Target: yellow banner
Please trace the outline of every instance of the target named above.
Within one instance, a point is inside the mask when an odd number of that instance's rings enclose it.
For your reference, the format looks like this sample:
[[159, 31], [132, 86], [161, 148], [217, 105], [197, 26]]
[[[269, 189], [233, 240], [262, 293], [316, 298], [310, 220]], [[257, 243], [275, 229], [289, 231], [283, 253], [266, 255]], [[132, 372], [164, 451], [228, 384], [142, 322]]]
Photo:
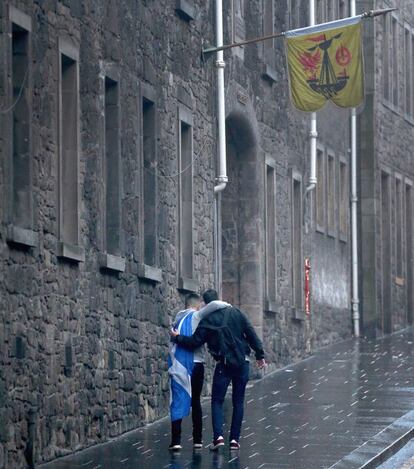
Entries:
[[300, 110], [310, 112], [316, 111], [323, 107], [326, 101], [330, 100], [340, 107], [355, 107], [362, 103], [364, 96], [364, 81], [362, 47], [361, 43], [362, 35], [362, 23], [359, 17], [357, 21], [341, 20], [337, 22], [339, 27], [327, 24], [286, 33], [286, 47], [291, 99], [294, 106]]

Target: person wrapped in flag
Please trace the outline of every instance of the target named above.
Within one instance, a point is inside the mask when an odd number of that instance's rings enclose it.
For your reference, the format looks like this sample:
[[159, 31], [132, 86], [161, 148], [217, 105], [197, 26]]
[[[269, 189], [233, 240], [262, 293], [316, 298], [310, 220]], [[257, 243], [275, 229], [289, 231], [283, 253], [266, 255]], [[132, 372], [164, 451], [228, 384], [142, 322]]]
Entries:
[[[168, 361], [170, 384], [170, 395], [171, 439], [170, 450], [178, 452], [181, 448], [181, 431], [182, 419], [190, 414], [190, 408], [192, 408], [193, 436], [193, 445], [195, 449], [202, 448], [202, 420], [201, 395], [204, 378], [204, 345], [193, 351], [190, 351], [176, 344], [171, 344]], [[228, 303], [220, 301], [214, 301], [200, 310], [200, 296], [192, 292], [185, 297], [185, 310], [179, 312], [176, 316], [173, 326], [181, 335], [190, 336], [194, 333], [200, 321], [215, 310], [228, 307]]]

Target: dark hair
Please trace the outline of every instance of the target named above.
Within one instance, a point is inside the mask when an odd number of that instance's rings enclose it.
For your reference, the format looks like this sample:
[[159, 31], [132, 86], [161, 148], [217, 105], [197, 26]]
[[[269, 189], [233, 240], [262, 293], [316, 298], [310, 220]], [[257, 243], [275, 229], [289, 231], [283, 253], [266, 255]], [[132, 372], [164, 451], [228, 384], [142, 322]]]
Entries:
[[215, 300], [218, 300], [218, 294], [216, 290], [212, 289], [207, 289], [202, 295], [205, 305]]
[[190, 293], [185, 296], [185, 307], [189, 307], [189, 306], [193, 305], [201, 300], [200, 295], [199, 295], [195, 293]]

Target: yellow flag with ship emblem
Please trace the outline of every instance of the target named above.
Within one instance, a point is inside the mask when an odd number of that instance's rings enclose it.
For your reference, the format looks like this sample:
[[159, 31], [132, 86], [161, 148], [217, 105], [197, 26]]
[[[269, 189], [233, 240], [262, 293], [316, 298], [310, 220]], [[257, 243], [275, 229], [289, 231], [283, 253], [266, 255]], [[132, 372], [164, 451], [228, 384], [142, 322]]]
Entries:
[[313, 112], [321, 109], [328, 99], [342, 108], [351, 107], [357, 107], [364, 100], [364, 82], [362, 40], [362, 18], [358, 16], [292, 31], [285, 33], [285, 42], [292, 104], [299, 110]]

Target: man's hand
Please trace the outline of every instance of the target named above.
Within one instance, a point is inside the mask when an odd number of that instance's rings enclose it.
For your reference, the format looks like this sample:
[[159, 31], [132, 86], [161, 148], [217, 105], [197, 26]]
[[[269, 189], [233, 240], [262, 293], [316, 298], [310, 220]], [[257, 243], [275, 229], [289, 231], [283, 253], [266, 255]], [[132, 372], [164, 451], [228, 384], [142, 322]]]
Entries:
[[179, 333], [176, 329], [172, 328], [170, 330], [170, 336], [173, 338], [177, 337], [179, 334]]
[[256, 364], [258, 368], [258, 369], [262, 369], [266, 366], [266, 362], [264, 358], [263, 359], [257, 360], [256, 359]]

